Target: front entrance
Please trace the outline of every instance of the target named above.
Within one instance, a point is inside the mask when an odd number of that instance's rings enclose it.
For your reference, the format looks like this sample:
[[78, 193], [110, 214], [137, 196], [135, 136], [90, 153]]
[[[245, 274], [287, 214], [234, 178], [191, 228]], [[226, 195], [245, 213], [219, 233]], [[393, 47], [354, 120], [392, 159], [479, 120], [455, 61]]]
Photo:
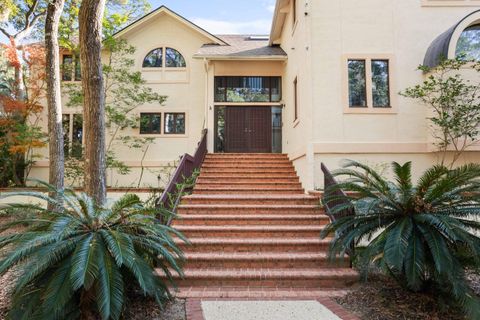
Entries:
[[215, 148], [216, 152], [235, 153], [264, 153], [281, 152], [281, 109], [276, 107], [233, 106], [227, 107], [216, 107], [215, 114], [216, 131]]

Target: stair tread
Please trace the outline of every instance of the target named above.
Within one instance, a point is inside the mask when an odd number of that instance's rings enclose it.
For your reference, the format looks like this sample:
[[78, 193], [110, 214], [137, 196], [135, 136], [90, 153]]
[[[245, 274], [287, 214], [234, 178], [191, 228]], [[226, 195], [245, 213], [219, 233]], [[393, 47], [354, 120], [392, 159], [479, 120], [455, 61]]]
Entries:
[[[256, 244], [260, 245], [265, 244], [276, 244], [280, 245], [297, 244], [327, 244], [331, 242], [331, 238], [321, 239], [318, 237], [311, 237], [279, 238], [272, 238], [254, 237], [250, 238], [232, 237], [224, 238], [226, 237], [202, 237], [198, 238], [194, 237], [190, 237], [188, 240], [192, 245], [199, 244]], [[175, 237], [174, 240], [177, 243], [184, 243], [184, 241]]]
[[212, 252], [187, 252], [184, 257], [188, 260], [239, 260], [237, 259], [246, 260], [293, 260], [298, 259], [305, 260], [309, 260], [326, 259], [328, 256], [326, 252], [303, 252], [293, 253], [273, 252], [269, 253], [261, 252]]
[[222, 220], [309, 220], [313, 219], [324, 220], [329, 220], [328, 216], [324, 215], [311, 214], [309, 215], [293, 215], [286, 214], [282, 215], [274, 214], [270, 215], [240, 214], [218, 215], [196, 214], [189, 214], [187, 215], [182, 215], [178, 216], [178, 219], [185, 220], [203, 219]]
[[232, 200], [239, 199], [252, 199], [256, 200], [256, 199], [260, 200], [267, 199], [275, 199], [288, 200], [290, 199], [295, 200], [299, 199], [304, 200], [302, 199], [315, 200], [319, 198], [317, 197], [305, 194], [294, 194], [286, 196], [287, 195], [262, 195], [240, 194], [232, 195], [228, 194], [222, 195], [223, 194], [207, 195], [197, 195], [189, 195], [182, 198], [187, 199], [234, 199]]
[[[358, 272], [350, 268], [293, 268], [257, 268], [253, 269], [247, 268], [226, 268], [190, 269], [187, 267], [184, 271], [184, 278], [234, 278], [243, 279], [247, 278], [260, 279], [273, 279], [277, 278], [290, 279], [308, 279], [329, 278], [358, 277]], [[173, 277], [182, 278], [182, 276], [175, 273], [173, 273]]]
[[180, 204], [178, 208], [199, 209], [203, 209], [207, 208], [214, 209], [252, 209], [256, 208], [261, 209], [316, 209], [321, 209], [323, 210], [320, 206], [316, 205], [259, 205], [237, 204], [230, 205], [228, 204]]
[[320, 231], [325, 228], [321, 226], [316, 226], [306, 225], [308, 226], [298, 225], [287, 226], [283, 225], [264, 225], [260, 226], [256, 225], [246, 225], [238, 226], [234, 225], [218, 226], [196, 225], [177, 225], [175, 228], [180, 231], [316, 231]]

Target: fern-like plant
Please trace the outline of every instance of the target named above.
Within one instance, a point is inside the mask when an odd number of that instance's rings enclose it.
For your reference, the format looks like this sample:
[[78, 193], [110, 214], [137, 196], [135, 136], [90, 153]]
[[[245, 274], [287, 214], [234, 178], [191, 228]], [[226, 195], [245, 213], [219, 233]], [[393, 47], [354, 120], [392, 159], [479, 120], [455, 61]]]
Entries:
[[[13, 291], [12, 306], [10, 313], [11, 319], [70, 319], [85, 318], [120, 319], [123, 310], [127, 289], [134, 287], [140, 289], [143, 293], [156, 299], [160, 304], [170, 297], [168, 287], [172, 282], [171, 272], [181, 273], [181, 269], [177, 262], [183, 257], [172, 236], [176, 236], [186, 241], [183, 236], [173, 229], [161, 224], [157, 217], [158, 211], [154, 208], [146, 208], [137, 196], [132, 194], [126, 195], [111, 205], [104, 208], [96, 207], [91, 198], [84, 194], [68, 190], [57, 194], [56, 200], [41, 192], [15, 192], [0, 197], [25, 196], [52, 204], [56, 211], [48, 210], [46, 206], [22, 203], [10, 204], [5, 207], [17, 211], [29, 211], [31, 215], [0, 226], [0, 275], [13, 269], [19, 274]], [[13, 227], [21, 227], [15, 234], [7, 231]], [[155, 270], [162, 270], [163, 278], [156, 274]], [[56, 192], [51, 186], [45, 185], [50, 191]]]
[[[333, 176], [341, 178], [339, 183], [326, 189], [324, 203], [332, 205], [332, 215], [337, 215], [338, 219], [328, 225], [322, 233], [323, 238], [329, 235], [334, 236], [329, 250], [331, 257], [344, 256], [349, 248], [367, 243], [366, 247], [357, 253], [361, 265], [368, 265], [374, 262], [379, 263], [401, 284], [413, 291], [421, 291], [431, 284], [447, 290], [455, 299], [461, 303], [472, 319], [480, 319], [479, 303], [466, 282], [463, 266], [458, 258], [459, 252], [469, 251], [478, 264], [480, 260], [480, 164], [470, 164], [451, 170], [443, 166], [435, 166], [426, 171], [419, 179], [416, 185], [412, 182], [411, 162], [404, 164], [392, 163], [394, 179], [390, 181], [382, 177], [370, 167], [354, 161], [348, 161], [343, 168], [333, 172]], [[355, 215], [342, 216], [341, 211], [354, 208]], [[342, 195], [335, 191], [340, 189], [347, 192]]]

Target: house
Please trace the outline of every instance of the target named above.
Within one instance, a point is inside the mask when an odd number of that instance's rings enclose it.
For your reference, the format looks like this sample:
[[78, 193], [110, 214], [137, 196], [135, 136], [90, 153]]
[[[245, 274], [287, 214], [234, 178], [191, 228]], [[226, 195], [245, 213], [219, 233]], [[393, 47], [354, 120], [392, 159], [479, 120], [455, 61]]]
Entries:
[[[203, 128], [208, 130], [208, 151], [214, 153], [285, 153], [293, 163], [306, 191], [322, 187], [320, 161], [332, 168], [338, 167], [340, 159], [348, 158], [374, 163], [413, 161], [415, 172], [421, 171], [436, 161], [438, 156], [429, 133], [427, 108], [397, 95], [399, 91], [422, 81], [425, 75], [415, 69], [422, 63], [435, 67], [441, 56], [455, 57], [458, 41], [468, 32], [474, 36], [469, 39], [477, 44], [480, 37], [480, 0], [344, 0], [338, 1], [314, 0], [277, 0], [270, 35], [213, 35], [178, 14], [163, 6], [122, 29], [115, 35], [136, 47], [135, 68], [140, 71], [150, 87], [169, 98], [163, 105], [146, 105], [137, 109], [142, 125], [126, 134], [155, 138], [155, 143], [143, 160], [141, 154], [120, 146], [118, 150], [120, 157], [133, 171], [125, 177], [109, 171], [108, 182], [111, 186], [130, 186], [138, 177], [141, 165], [147, 168], [143, 185], [157, 187], [159, 171], [183, 154], [194, 152]], [[66, 136], [71, 143], [82, 143], [81, 109], [65, 108], [64, 123], [69, 129]], [[47, 180], [48, 160], [46, 156], [33, 167], [30, 176]], [[462, 161], [480, 162], [480, 145], [468, 149]], [[62, 62], [71, 64], [76, 58], [65, 52]], [[79, 80], [77, 72], [65, 77], [66, 81]], [[472, 45], [472, 56], [479, 57], [478, 46]]]

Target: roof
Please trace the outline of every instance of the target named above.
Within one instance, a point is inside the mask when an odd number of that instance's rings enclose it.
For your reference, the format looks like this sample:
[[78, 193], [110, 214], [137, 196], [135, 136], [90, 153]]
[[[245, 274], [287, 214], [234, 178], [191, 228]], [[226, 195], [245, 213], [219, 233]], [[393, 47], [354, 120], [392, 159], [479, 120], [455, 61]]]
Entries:
[[184, 17], [163, 5], [158, 8], [152, 11], [139, 19], [135, 21], [118, 31], [112, 36], [119, 37], [137, 28], [143, 24], [161, 14], [166, 14], [183, 23], [189, 27], [205, 36], [211, 40], [213, 44], [221, 44], [226, 45], [223, 41], [214, 35], [190, 21]]
[[289, 4], [289, 0], [276, 0], [276, 1], [272, 23], [270, 35], [270, 44], [275, 43], [281, 35], [286, 19], [286, 17], [290, 10]]
[[476, 14], [480, 13], [480, 9], [471, 13], [462, 19], [456, 24], [452, 27], [437, 37], [431, 44], [428, 49], [424, 59], [423, 65], [433, 68], [439, 65], [442, 60], [450, 57], [449, 53], [452, 42], [453, 36], [462, 25], [467, 20]]
[[269, 36], [247, 35], [216, 35], [228, 45], [213, 45], [209, 44], [201, 47], [194, 56], [196, 58], [219, 59], [247, 60], [248, 59], [281, 60], [287, 60], [287, 55], [283, 49], [278, 46], [273, 46], [269, 45]]

